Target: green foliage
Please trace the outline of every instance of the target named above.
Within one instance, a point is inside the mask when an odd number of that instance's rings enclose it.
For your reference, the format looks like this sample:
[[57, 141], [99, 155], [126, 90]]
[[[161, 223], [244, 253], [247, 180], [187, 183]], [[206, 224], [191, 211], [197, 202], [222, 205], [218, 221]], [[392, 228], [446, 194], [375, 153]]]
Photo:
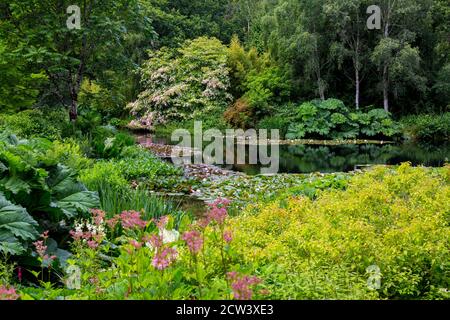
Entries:
[[[371, 299], [375, 298], [406, 299], [425, 299], [448, 298], [447, 290], [450, 279], [448, 272], [449, 242], [449, 168], [434, 169], [414, 168], [405, 164], [397, 168], [378, 167], [364, 174], [353, 176], [345, 191], [332, 190], [321, 192], [315, 201], [303, 197], [283, 198], [270, 204], [263, 203], [247, 209], [243, 216], [234, 218], [234, 229], [241, 253], [247, 263], [252, 264], [266, 280], [272, 299]], [[379, 268], [380, 288], [368, 287], [372, 275], [367, 270], [371, 265]]]
[[64, 136], [68, 125], [68, 118], [64, 111], [55, 109], [44, 108], [42, 109], [31, 109], [16, 113], [17, 114], [0, 114], [0, 129], [3, 131], [11, 131], [22, 137], [28, 138], [35, 137], [44, 137], [52, 140], [59, 139]]
[[179, 225], [185, 214], [176, 203], [162, 196], [157, 196], [142, 188], [133, 189], [128, 187], [114, 188], [106, 184], [99, 187], [100, 208], [108, 213], [108, 217], [111, 218], [123, 212], [132, 210], [141, 212], [143, 219], [148, 221], [169, 215], [175, 219], [175, 225]]
[[28, 213], [23, 207], [13, 204], [5, 198], [2, 192], [0, 192], [0, 252], [6, 255], [7, 254], [16, 255], [25, 251], [25, 242], [36, 239], [38, 235], [36, 228], [38, 224]]
[[285, 74], [272, 60], [269, 54], [259, 55], [255, 47], [247, 51], [241, 46], [238, 38], [234, 37], [231, 42], [228, 54], [228, 66], [230, 70], [230, 74], [233, 94], [237, 100], [234, 104], [230, 106], [225, 114], [225, 118], [228, 122], [236, 127], [245, 128], [252, 126], [263, 117], [274, 113], [275, 109], [275, 105], [279, 104], [290, 96], [291, 84]]
[[397, 124], [391, 119], [390, 114], [381, 109], [372, 109], [368, 113], [358, 112], [352, 112], [346, 107], [342, 101], [335, 99], [329, 99], [324, 101], [316, 100], [301, 104], [291, 121], [286, 138], [290, 139], [313, 138], [341, 138], [374, 137], [395, 137], [399, 132]]
[[409, 138], [416, 141], [436, 144], [449, 142], [450, 136], [450, 112], [447, 112], [441, 115], [422, 115], [405, 117], [401, 121], [404, 133]]
[[278, 129], [280, 133], [280, 137], [282, 138], [283, 137], [287, 134], [289, 125], [291, 120], [285, 115], [276, 115], [274, 116], [269, 116], [262, 119], [257, 125], [258, 129], [264, 129], [269, 130], [274, 129]]
[[259, 119], [273, 112], [275, 108], [274, 105], [281, 103], [282, 101], [290, 96], [290, 84], [282, 71], [279, 67], [273, 66], [264, 69], [260, 72], [251, 71], [248, 75], [244, 85], [246, 89], [245, 97], [254, 110], [255, 118]]
[[265, 68], [270, 66], [270, 59], [268, 55], [260, 56], [254, 47], [247, 51], [245, 49], [241, 44], [238, 37], [235, 35], [232, 39], [228, 50], [227, 61], [227, 65], [230, 70], [231, 85], [231, 89], [235, 97], [241, 97], [246, 91], [245, 83], [247, 82], [247, 78], [250, 72], [260, 72]]
[[[91, 208], [98, 207], [99, 203], [97, 194], [89, 191], [77, 180], [77, 172], [59, 162], [61, 160], [71, 164], [79, 155], [71, 157], [65, 152], [59, 152], [60, 144], [53, 151], [53, 145], [50, 141], [43, 139], [19, 140], [14, 136], [4, 134], [0, 140], [0, 189], [4, 223], [3, 229], [9, 230], [18, 238], [25, 240], [32, 240], [37, 234], [35, 228], [39, 223], [39, 228], [49, 230], [63, 234], [67, 231], [61, 222], [65, 221], [68, 226], [73, 219], [87, 213]], [[9, 252], [15, 254], [22, 253], [23, 249], [14, 238], [2, 232], [2, 241], [11, 242]], [[3, 250], [7, 250], [3, 242]], [[79, 165], [76, 159], [74, 164]]]
[[[134, 79], [132, 74], [144, 51], [155, 36], [145, 8], [137, 0], [127, 1], [118, 1], [104, 0], [100, 3], [80, 3], [82, 26], [79, 30], [70, 30], [65, 23], [68, 17], [66, 10], [69, 4], [65, 1], [57, 6], [50, 6], [39, 1], [24, 2], [20, 1], [11, 1], [0, 8], [2, 23], [0, 27], [0, 37], [4, 39], [8, 48], [14, 48], [10, 53], [12, 61], [17, 61], [16, 69], [22, 70], [25, 65], [23, 83], [27, 83], [29, 77], [42, 78], [44, 74], [49, 83], [40, 90], [41, 96], [53, 102], [57, 101], [71, 107], [71, 119], [75, 120], [77, 116], [77, 101], [81, 83], [87, 74], [109, 89], [116, 88], [121, 93], [109, 95], [111, 99], [116, 98], [120, 101], [128, 88], [127, 84]], [[110, 85], [107, 79], [115, 79], [117, 85]], [[29, 86], [29, 94], [33, 97], [33, 86]], [[24, 100], [28, 95], [24, 94]]]
[[108, 88], [103, 87], [95, 81], [84, 78], [78, 97], [79, 105], [81, 109], [85, 108], [99, 113], [102, 117], [103, 123], [111, 118], [125, 116], [123, 105], [126, 104], [125, 98], [119, 87], [114, 90], [108, 90]]
[[100, 191], [104, 186], [119, 190], [128, 186], [141, 184], [146, 186], [149, 190], [160, 191], [188, 191], [190, 185], [182, 178], [183, 174], [181, 169], [161, 160], [149, 152], [142, 148], [133, 146], [125, 148], [118, 159], [104, 160], [96, 162], [93, 167], [82, 171], [79, 179], [91, 189]]
[[450, 107], [450, 62], [442, 67], [438, 74], [436, 83], [433, 88], [435, 91], [437, 96], [441, 100], [443, 105], [442, 105], [447, 111]]
[[132, 146], [136, 143], [134, 137], [127, 133], [121, 132], [116, 132], [115, 128], [109, 127], [99, 127], [94, 130], [92, 134], [93, 135], [92, 142], [93, 155], [100, 158], [107, 159], [112, 158], [119, 157], [123, 149], [126, 147]]
[[11, 47], [6, 44], [5, 40], [2, 35], [0, 39], [0, 112], [15, 112], [31, 106], [35, 102], [39, 92], [39, 87], [47, 78], [43, 72], [35, 73], [31, 73], [27, 72], [27, 61], [17, 54]]
[[139, 96], [138, 100], [129, 105], [132, 114], [138, 118], [150, 117], [152, 124], [164, 122], [168, 120], [183, 120], [192, 119], [202, 114], [216, 113], [224, 110], [231, 98], [228, 90], [230, 86], [228, 72], [226, 67], [227, 49], [218, 39], [202, 37], [191, 41], [186, 41], [181, 48], [175, 49], [164, 48], [151, 54], [150, 58], [144, 65], [142, 72], [144, 90]]

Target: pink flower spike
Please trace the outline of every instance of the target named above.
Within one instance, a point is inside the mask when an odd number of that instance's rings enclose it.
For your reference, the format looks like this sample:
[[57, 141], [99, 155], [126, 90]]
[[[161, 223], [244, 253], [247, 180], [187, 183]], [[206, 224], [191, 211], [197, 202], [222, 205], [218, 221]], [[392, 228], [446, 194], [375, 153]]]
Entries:
[[194, 230], [193, 231], [189, 231], [184, 233], [182, 237], [182, 238], [186, 243], [191, 253], [195, 254], [199, 253], [203, 245], [203, 240], [202, 236], [199, 231]]
[[173, 248], [167, 248], [155, 254], [155, 255], [152, 261], [152, 266], [159, 270], [163, 270], [169, 267], [176, 259], [178, 255], [178, 252]]
[[222, 225], [227, 217], [228, 215], [226, 208], [220, 207], [212, 207], [209, 212], [209, 217], [210, 219], [215, 221], [217, 224]]
[[120, 217], [119, 216], [115, 216], [117, 217], [114, 217], [106, 221], [106, 225], [107, 224], [109, 228], [114, 229], [117, 224], [119, 221]]
[[204, 229], [209, 225], [210, 221], [210, 217], [209, 216], [205, 216], [207, 217], [202, 218], [197, 221], [197, 225], [202, 229]]
[[106, 214], [104, 211], [96, 209], [92, 209], [91, 211], [92, 217], [93, 215], [95, 225], [99, 226], [99, 225], [103, 224]]
[[165, 228], [169, 221], [169, 217], [167, 216], [162, 216], [162, 217], [155, 221], [156, 226], [161, 230]]
[[135, 240], [131, 240], [130, 243], [135, 249], [140, 249], [142, 246], [142, 244]]
[[228, 272], [228, 277], [232, 282], [231, 287], [233, 291], [234, 298], [238, 300], [251, 300], [253, 296], [253, 291], [251, 287], [257, 285], [262, 281], [258, 277], [245, 275], [240, 277], [236, 272]]
[[146, 241], [145, 242], [150, 244], [152, 248], [158, 249], [162, 247], [163, 245], [163, 239], [158, 235], [151, 235], [150, 237], [146, 237]]
[[0, 286], [0, 300], [16, 300], [20, 298], [20, 296], [18, 295], [13, 287], [8, 288], [4, 286]]
[[95, 249], [100, 245], [96, 242], [98, 241], [93, 240], [89, 240], [88, 239], [87, 244], [90, 249]]
[[140, 212], [134, 211], [125, 211], [120, 214], [120, 218], [122, 223], [123, 228], [129, 230], [137, 228], [143, 229], [147, 226], [147, 222], [141, 219], [141, 215]]
[[230, 230], [226, 230], [224, 233], [223, 237], [225, 242], [228, 243], [230, 243], [233, 239], [232, 235], [232, 231]]
[[37, 253], [39, 257], [43, 258], [44, 257], [47, 250], [47, 247], [42, 240], [39, 240], [33, 243], [33, 244], [35, 247]]

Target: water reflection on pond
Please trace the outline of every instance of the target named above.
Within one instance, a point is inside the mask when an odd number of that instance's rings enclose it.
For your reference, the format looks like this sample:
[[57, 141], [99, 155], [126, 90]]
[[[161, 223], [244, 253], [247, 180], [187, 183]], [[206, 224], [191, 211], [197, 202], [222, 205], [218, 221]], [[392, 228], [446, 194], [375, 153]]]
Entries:
[[[405, 162], [410, 162], [414, 165], [421, 165], [433, 167], [440, 167], [450, 160], [450, 145], [437, 146], [421, 145], [410, 143], [403, 144], [362, 144], [358, 145], [354, 144], [338, 145], [279, 145], [279, 173], [344, 172], [351, 171], [360, 166], [379, 164], [396, 165]], [[223, 165], [222, 167], [252, 175], [261, 173], [261, 165], [235, 165]], [[169, 137], [149, 135], [144, 137], [140, 136], [141, 143], [143, 138], [145, 141], [160, 144], [174, 144]], [[246, 146], [247, 159], [250, 147]]]
[[[346, 172], [354, 170], [355, 167], [367, 165], [380, 164], [395, 165], [404, 162], [410, 162], [414, 165], [421, 165], [437, 167], [442, 166], [450, 159], [450, 146], [432, 147], [419, 146], [414, 144], [394, 145], [372, 145], [342, 145], [336, 146], [300, 145], [280, 146], [280, 173], [299, 173], [322, 172]], [[256, 165], [234, 165], [232, 169], [244, 172], [248, 174], [258, 174], [261, 168]]]

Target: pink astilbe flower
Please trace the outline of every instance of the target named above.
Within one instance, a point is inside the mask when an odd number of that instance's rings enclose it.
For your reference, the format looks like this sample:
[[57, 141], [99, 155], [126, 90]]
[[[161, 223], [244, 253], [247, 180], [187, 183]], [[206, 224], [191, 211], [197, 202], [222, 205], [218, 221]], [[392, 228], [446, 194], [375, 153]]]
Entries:
[[163, 270], [169, 267], [176, 259], [178, 255], [178, 252], [173, 248], [165, 248], [165, 249], [156, 253], [152, 261], [152, 266], [159, 270]]
[[106, 220], [106, 223], [110, 229], [114, 229], [115, 227], [119, 222], [120, 218], [119, 216], [116, 216], [110, 219]]
[[105, 212], [100, 210], [92, 210], [92, 219], [85, 221], [80, 221], [75, 224], [74, 229], [69, 232], [73, 239], [75, 243], [81, 244], [85, 244], [91, 249], [97, 249], [100, 245], [106, 236], [105, 231], [105, 222], [104, 218], [105, 216]]
[[20, 296], [18, 295], [13, 287], [8, 288], [4, 286], [0, 286], [0, 300], [15, 300], [19, 299]]
[[33, 244], [35, 247], [35, 249], [39, 257], [44, 258], [45, 254], [47, 250], [47, 246], [45, 245], [43, 240], [39, 240], [35, 242], [33, 242]]
[[136, 249], [140, 249], [142, 246], [143, 245], [139, 242], [135, 240], [130, 240], [129, 244], [130, 242], [130, 246], [131, 245]]
[[33, 244], [35, 247], [37, 253], [40, 258], [44, 258], [45, 255], [47, 250], [47, 247], [45, 243], [49, 236], [49, 231], [46, 231], [41, 234], [41, 237], [44, 240], [41, 240], [35, 241]]
[[104, 211], [97, 209], [92, 209], [91, 212], [95, 225], [97, 225], [98, 226], [103, 224], [106, 214]]
[[207, 217], [204, 217], [200, 219], [196, 222], [196, 226], [197, 225], [201, 228], [199, 229], [204, 229], [209, 225], [211, 221], [209, 216], [205, 216]]
[[123, 228], [129, 230], [137, 228], [143, 229], [147, 226], [147, 222], [141, 219], [141, 213], [136, 211], [125, 211], [120, 214], [120, 218]]
[[91, 237], [91, 233], [89, 232], [85, 232], [79, 229], [77, 230], [71, 230], [69, 233], [75, 241], [87, 240], [88, 241]]
[[158, 228], [159, 230], [160, 228], [160, 230], [165, 228], [169, 221], [169, 217], [167, 216], [163, 216], [157, 220], [155, 220], [155, 223]]
[[222, 225], [227, 217], [228, 215], [227, 208], [230, 203], [230, 201], [226, 199], [223, 199], [219, 198], [211, 204], [209, 206], [210, 208], [208, 214], [208, 218], [211, 220], [215, 221], [217, 224]]
[[226, 230], [223, 235], [223, 238], [226, 243], [230, 243], [233, 239], [232, 232], [231, 230]]
[[93, 240], [89, 240], [88, 239], [87, 244], [90, 249], [97, 249], [99, 245], [99, 243], [97, 241]]
[[191, 253], [195, 254], [199, 253], [202, 248], [203, 244], [203, 239], [201, 233], [195, 230], [191, 231], [188, 231], [183, 234], [182, 238], [186, 243]]
[[147, 244], [152, 248], [157, 250], [161, 248], [163, 245], [163, 239], [158, 235], [152, 234], [154, 235], [148, 236], [147, 235], [142, 238], [142, 241]]
[[228, 277], [232, 282], [231, 287], [233, 291], [234, 298], [238, 300], [251, 300], [253, 295], [252, 287], [262, 282], [258, 277], [254, 276], [249, 276], [245, 275], [240, 277], [237, 272], [227, 272]]

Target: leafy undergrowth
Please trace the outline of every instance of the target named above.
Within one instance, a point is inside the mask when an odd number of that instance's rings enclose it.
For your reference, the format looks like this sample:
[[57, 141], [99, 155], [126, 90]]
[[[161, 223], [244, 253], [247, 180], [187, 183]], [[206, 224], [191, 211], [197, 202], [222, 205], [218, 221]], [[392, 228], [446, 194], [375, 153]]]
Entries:
[[[229, 228], [229, 218], [227, 212], [228, 200], [219, 199], [211, 205], [207, 215], [203, 218], [193, 223], [185, 216], [177, 227], [172, 217], [166, 216], [150, 221], [143, 220], [139, 212], [128, 211], [107, 220], [105, 211], [93, 210], [91, 218], [78, 221], [71, 233], [73, 240], [72, 249], [73, 255], [68, 261], [66, 273], [60, 276], [62, 283], [39, 280], [40, 287], [22, 285], [0, 284], [0, 289], [8, 293], [10, 298], [33, 299], [218, 299], [243, 299], [262, 298], [267, 294], [263, 289], [262, 279], [250, 273], [250, 269], [240, 263], [240, 258], [236, 253], [237, 243], [233, 243], [233, 236]], [[39, 249], [39, 255], [43, 257], [46, 253], [46, 238], [47, 234], [43, 234]]]
[[176, 191], [188, 192], [190, 188], [190, 184], [188, 180], [183, 178], [183, 171], [169, 163], [163, 161], [141, 147], [133, 146], [124, 148], [119, 157], [113, 159], [97, 161], [93, 167], [82, 171], [80, 179], [91, 189], [100, 191], [101, 185], [109, 185], [114, 188], [122, 188], [133, 185], [136, 186], [142, 186], [149, 190], [156, 191], [178, 192]]
[[361, 299], [380, 298], [384, 299], [449, 298], [450, 272], [450, 215], [450, 168], [435, 169], [413, 168], [406, 163], [396, 169], [378, 167], [367, 173], [354, 176], [345, 191], [330, 190], [322, 192], [315, 201], [302, 196], [278, 199], [270, 204], [257, 204], [248, 208], [243, 215], [233, 220], [235, 236], [245, 263], [253, 266], [264, 280], [271, 294], [269, 298], [322, 299]]
[[[31, 241], [36, 239], [39, 233], [44, 230], [51, 230], [59, 243], [68, 231], [66, 227], [70, 222], [88, 212], [92, 208], [99, 206], [98, 194], [90, 191], [78, 181], [78, 175], [74, 167], [81, 165], [84, 161], [73, 145], [67, 144], [72, 153], [69, 155], [63, 152], [59, 143], [53, 143], [45, 139], [18, 140], [14, 135], [3, 134], [0, 138], [0, 252], [13, 255], [29, 255]], [[67, 255], [56, 244], [55, 240], [49, 238], [54, 244], [52, 254], [63, 256]]]
[[[303, 187], [288, 189], [273, 200], [250, 205], [237, 217], [228, 217], [229, 200], [218, 199], [211, 206], [205, 217], [193, 222], [186, 216], [175, 222], [174, 218], [167, 216], [149, 221], [143, 219], [141, 212], [127, 211], [108, 219], [105, 211], [93, 210], [90, 218], [77, 221], [72, 232], [72, 256], [67, 260], [68, 268], [57, 277], [63, 281], [39, 280], [40, 287], [20, 283], [11, 275], [6, 282], [4, 274], [11, 273], [11, 267], [0, 264], [0, 288], [9, 298], [34, 299], [307, 299], [448, 299], [450, 249], [450, 167], [436, 169], [416, 168], [404, 164], [397, 168], [377, 167], [365, 173], [357, 174], [348, 181], [345, 190], [325, 189], [306, 196]], [[48, 234], [43, 233], [41, 243], [35, 244], [37, 253], [41, 258], [46, 255]], [[43, 264], [43, 271], [49, 269]]]

